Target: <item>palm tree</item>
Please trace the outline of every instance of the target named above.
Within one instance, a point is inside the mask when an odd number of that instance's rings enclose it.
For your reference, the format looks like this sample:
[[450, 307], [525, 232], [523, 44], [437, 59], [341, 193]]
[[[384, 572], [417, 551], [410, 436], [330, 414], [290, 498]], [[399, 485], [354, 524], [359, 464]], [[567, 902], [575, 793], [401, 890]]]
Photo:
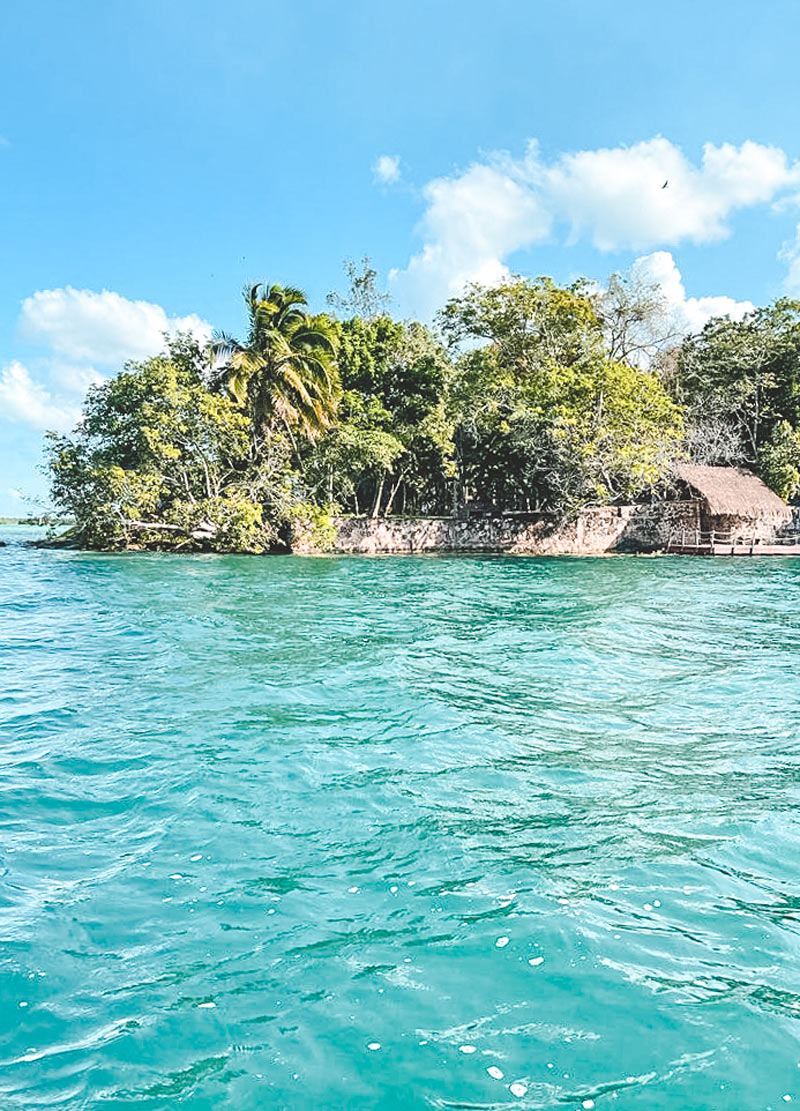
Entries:
[[336, 341], [332, 325], [326, 318], [311, 316], [306, 310], [307, 300], [303, 292], [295, 288], [263, 283], [245, 287], [243, 292], [249, 315], [249, 328], [246, 340], [242, 342], [222, 332], [216, 332], [209, 347], [212, 358], [222, 364], [214, 375], [215, 384], [224, 387], [240, 405], [249, 405], [256, 427], [263, 431], [270, 431], [281, 425], [291, 434], [296, 427], [311, 440], [328, 425], [335, 411], [341, 390], [336, 362]]

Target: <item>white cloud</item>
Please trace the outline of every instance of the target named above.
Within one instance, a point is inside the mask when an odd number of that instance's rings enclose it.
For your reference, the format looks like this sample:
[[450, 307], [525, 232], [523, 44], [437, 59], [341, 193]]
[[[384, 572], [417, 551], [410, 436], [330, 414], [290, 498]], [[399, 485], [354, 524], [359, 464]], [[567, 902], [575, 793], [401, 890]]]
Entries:
[[687, 334], [700, 331], [709, 320], [715, 317], [726, 316], [738, 321], [755, 308], [750, 301], [738, 301], [726, 296], [687, 297], [681, 273], [670, 252], [660, 251], [636, 259], [631, 269], [631, 278], [644, 284], [658, 286], [674, 331]]
[[705, 145], [700, 166], [694, 166], [677, 146], [660, 137], [628, 147], [580, 152], [563, 156], [553, 165], [544, 169], [548, 199], [555, 215], [570, 224], [572, 241], [586, 237], [600, 250], [637, 249], [684, 242], [707, 243], [729, 235], [728, 219], [735, 210], [770, 201], [778, 192], [800, 181], [798, 165], [790, 165], [783, 150], [747, 141], [741, 147]]
[[89, 387], [103, 381], [104, 377], [90, 364], [75, 364], [64, 362], [57, 358], [44, 359], [44, 369], [51, 384], [59, 390], [72, 394], [84, 395]]
[[80, 400], [90, 386], [103, 380], [103, 375], [97, 368], [118, 370], [126, 360], [147, 358], [164, 348], [164, 333], [191, 332], [204, 342], [211, 334], [211, 326], [196, 315], [170, 317], [160, 305], [144, 301], [131, 301], [112, 291], [79, 290], [69, 287], [38, 291], [23, 301], [19, 322], [20, 336], [47, 348], [47, 354], [32, 361], [33, 372], [19, 361], [11, 362], [0, 371], [0, 420], [26, 423], [38, 429], [69, 430], [80, 416]]
[[800, 164], [790, 164], [783, 150], [749, 141], [739, 146], [705, 144], [699, 166], [667, 139], [658, 137], [631, 146], [565, 153], [548, 162], [532, 142], [522, 158], [494, 154], [456, 174], [431, 181], [423, 189], [426, 208], [418, 229], [423, 239], [423, 249], [411, 258], [406, 269], [391, 275], [399, 301], [412, 310], [426, 315], [468, 280], [491, 281], [506, 273], [506, 259], [516, 251], [552, 239], [571, 245], [584, 240], [601, 250], [635, 250], [720, 240], [730, 233], [729, 219], [738, 209], [771, 202], [800, 183]]
[[381, 155], [376, 160], [372, 168], [374, 180], [382, 184], [394, 184], [399, 181], [401, 176], [400, 163], [400, 157], [397, 155]]
[[549, 234], [552, 217], [511, 159], [487, 164], [475, 164], [460, 176], [433, 180], [422, 191], [428, 206], [419, 227], [425, 241], [422, 252], [412, 257], [406, 271], [394, 271], [389, 275], [400, 302], [425, 315], [447, 297], [457, 293], [468, 280], [489, 284], [500, 280], [509, 273], [502, 260], [516, 250], [542, 240]]
[[112, 291], [78, 290], [68, 286], [64, 288], [38, 291], [23, 301], [20, 319], [20, 330], [23, 338], [45, 344], [58, 355], [75, 362], [96, 364], [102, 367], [116, 367], [129, 359], [140, 359], [155, 354], [163, 348], [163, 334], [167, 332], [188, 331], [205, 340], [211, 335], [211, 326], [196, 315], [170, 318], [160, 305], [144, 301], [132, 301]]
[[0, 370], [0, 420], [26, 423], [37, 429], [52, 429], [58, 431], [66, 431], [73, 427], [79, 416], [79, 406], [73, 403], [65, 403], [53, 397], [47, 388], [32, 379], [28, 370], [17, 360]]

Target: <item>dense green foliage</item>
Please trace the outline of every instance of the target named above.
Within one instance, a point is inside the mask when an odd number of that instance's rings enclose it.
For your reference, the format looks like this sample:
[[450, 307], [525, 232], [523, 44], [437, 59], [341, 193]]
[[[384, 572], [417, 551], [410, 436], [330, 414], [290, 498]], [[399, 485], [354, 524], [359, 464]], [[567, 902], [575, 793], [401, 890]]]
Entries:
[[448, 304], [440, 319], [451, 341], [481, 343], [458, 360], [452, 400], [457, 429], [458, 471], [462, 485], [461, 496], [513, 508], [568, 510], [587, 502], [604, 502], [641, 496], [658, 484], [679, 451], [682, 432], [681, 412], [653, 373], [610, 359], [592, 296], [582, 282], [564, 289], [543, 278], [537, 282], [515, 281], [487, 291], [477, 286]]
[[344, 391], [337, 424], [307, 455], [305, 473], [318, 498], [326, 491], [328, 500], [356, 512], [387, 513], [397, 506], [405, 512], [436, 512], [447, 502], [452, 476], [452, 430], [445, 411], [451, 365], [443, 347], [421, 323], [401, 324], [382, 314], [368, 319], [354, 317], [339, 324], [339, 370]]
[[770, 306], [755, 310], [738, 323], [725, 319], [712, 320], [699, 335], [688, 337], [673, 356], [671, 372], [674, 394], [685, 406], [692, 434], [690, 449], [697, 462], [738, 463], [754, 468], [781, 496], [793, 498], [800, 488], [800, 302], [782, 299]]
[[291, 287], [256, 285], [244, 290], [249, 329], [242, 342], [219, 332], [205, 349], [186, 335], [170, 338], [163, 355], [126, 366], [117, 376], [89, 390], [82, 419], [72, 436], [49, 438], [52, 496], [58, 511], [73, 518], [76, 541], [89, 546], [209, 547], [216, 550], [258, 552], [285, 545], [292, 534], [322, 548], [332, 541], [331, 514], [446, 514], [482, 510], [570, 514], [586, 503], [603, 504], [649, 497], [668, 483], [671, 463], [678, 458], [750, 465], [783, 497], [792, 498], [800, 487], [800, 304], [783, 300], [736, 323], [720, 319], [678, 343], [652, 326], [661, 311], [656, 290], [630, 288], [617, 276], [602, 293], [582, 281], [562, 288], [548, 279], [514, 279], [489, 289], [474, 285], [448, 303], [437, 318], [437, 329], [391, 318], [367, 259], [361, 273], [350, 263], [351, 295], [328, 299], [345, 317], [310, 313], [303, 293]]
[[324, 316], [312, 317], [305, 311], [306, 299], [302, 292], [291, 287], [256, 285], [245, 292], [249, 323], [247, 339], [243, 342], [219, 332], [210, 345], [209, 353], [212, 359], [223, 364], [214, 376], [215, 385], [224, 387], [235, 401], [249, 412], [255, 434], [269, 436], [277, 429], [284, 429], [291, 438], [294, 427], [311, 439], [328, 425], [336, 409], [340, 383], [336, 369], [336, 344], [332, 322]]
[[286, 451], [253, 453], [251, 420], [233, 400], [208, 388], [202, 377], [203, 356], [197, 343], [185, 336], [171, 341], [165, 355], [127, 366], [122, 373], [88, 392], [81, 423], [71, 437], [50, 437], [50, 463], [53, 499], [62, 511], [71, 514], [84, 544], [105, 547], [130, 544], [142, 536], [165, 543], [169, 536], [183, 542], [194, 531], [214, 533], [215, 546], [221, 550], [263, 551], [276, 537], [270, 510], [281, 501]]

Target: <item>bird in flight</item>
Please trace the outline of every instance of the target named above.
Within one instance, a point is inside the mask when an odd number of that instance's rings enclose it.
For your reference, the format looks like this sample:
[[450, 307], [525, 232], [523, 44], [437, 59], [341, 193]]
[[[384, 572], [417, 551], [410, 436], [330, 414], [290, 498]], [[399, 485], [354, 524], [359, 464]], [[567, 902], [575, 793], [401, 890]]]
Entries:
[[662, 190], [663, 189], [667, 188], [668, 184], [668, 179], [667, 179], [662, 186]]

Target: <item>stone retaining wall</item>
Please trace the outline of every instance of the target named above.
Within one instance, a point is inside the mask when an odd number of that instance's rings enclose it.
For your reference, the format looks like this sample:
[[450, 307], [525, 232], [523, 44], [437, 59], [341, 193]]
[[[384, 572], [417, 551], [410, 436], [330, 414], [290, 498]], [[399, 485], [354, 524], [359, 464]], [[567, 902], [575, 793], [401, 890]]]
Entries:
[[[699, 511], [697, 501], [685, 501], [647, 505], [587, 508], [573, 521], [558, 523], [544, 516], [521, 518], [509, 517], [487, 518], [466, 521], [450, 518], [335, 518], [336, 535], [333, 550], [342, 553], [489, 552], [592, 555], [615, 551], [654, 551], [665, 547], [670, 537], [677, 538], [683, 529], [691, 533], [698, 527]], [[313, 550], [299, 538], [292, 547], [295, 552]]]

